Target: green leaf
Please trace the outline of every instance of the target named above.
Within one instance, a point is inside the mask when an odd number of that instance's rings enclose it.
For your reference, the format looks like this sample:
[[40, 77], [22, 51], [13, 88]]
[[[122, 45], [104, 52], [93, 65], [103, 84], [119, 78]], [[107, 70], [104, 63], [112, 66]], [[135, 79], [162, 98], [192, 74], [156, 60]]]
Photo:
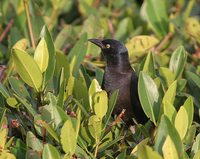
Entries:
[[175, 127], [177, 130], [179, 134], [181, 139], [182, 139], [182, 141], [185, 136], [187, 132], [188, 126], [188, 117], [186, 109], [182, 106], [181, 106], [176, 116], [175, 121]]
[[177, 79], [181, 76], [184, 69], [184, 67], [186, 63], [187, 58], [187, 54], [183, 46], [181, 46], [177, 48], [173, 53], [170, 60], [169, 67], [171, 71], [175, 74], [175, 79]]
[[43, 150], [42, 154], [42, 158], [44, 158], [48, 159], [46, 158], [51, 159], [61, 159], [61, 157], [57, 149], [55, 149], [57, 148], [50, 144], [45, 144]]
[[147, 0], [143, 5], [143, 10], [141, 11], [145, 11], [145, 17], [149, 23], [150, 25], [150, 26], [156, 34], [157, 36], [161, 37], [165, 37], [167, 34], [169, 30], [169, 21], [167, 13], [166, 2], [164, 1], [151, 0]]
[[184, 139], [184, 143], [187, 145], [191, 146], [193, 144], [196, 133], [196, 125], [192, 125], [192, 127], [191, 125]]
[[48, 66], [49, 59], [49, 55], [47, 45], [45, 40], [43, 36], [40, 41], [36, 48], [34, 55], [34, 59], [38, 65], [42, 73], [45, 72]]
[[160, 67], [159, 70], [160, 76], [161, 74], [161, 79], [163, 80], [165, 88], [166, 87], [167, 88], [174, 82], [175, 78], [175, 74], [169, 69], [164, 67]]
[[123, 136], [117, 136], [116, 138], [107, 144], [103, 147], [98, 150], [99, 153], [101, 153], [108, 149], [110, 147], [117, 143], [117, 142], [122, 140], [123, 138]]
[[194, 113], [194, 110], [193, 99], [190, 95], [190, 97], [188, 97], [186, 101], [185, 101], [183, 106], [185, 109], [187, 113], [188, 119], [188, 128], [192, 125]]
[[67, 56], [64, 55], [64, 53], [57, 51], [56, 52], [56, 58], [55, 56], [56, 60], [56, 63], [54, 75], [58, 79], [62, 68], [64, 68], [64, 73], [66, 74], [64, 74], [66, 79], [68, 79], [70, 75], [70, 64], [68, 60], [67, 61]]
[[92, 117], [91, 115], [88, 121], [88, 126], [90, 133], [95, 140], [98, 141], [100, 138], [101, 133], [102, 129], [101, 126], [102, 122], [101, 124], [101, 119], [97, 116], [96, 115], [92, 115]]
[[43, 145], [41, 141], [30, 131], [27, 132], [26, 141], [27, 147], [32, 149], [33, 150], [38, 152], [42, 152], [43, 148]]
[[75, 152], [77, 140], [76, 135], [76, 130], [73, 125], [72, 121], [70, 119], [66, 121], [63, 126], [61, 130], [61, 137], [60, 135], [62, 147], [66, 154], [68, 154], [73, 155]]
[[165, 100], [163, 104], [164, 109], [164, 113], [168, 118], [171, 122], [172, 123], [174, 123], [177, 112], [175, 108], [172, 104], [170, 104], [172, 103], [167, 100]]
[[167, 137], [169, 136], [175, 147], [176, 152], [177, 151], [179, 159], [182, 159], [184, 154], [184, 150], [182, 142], [180, 137], [176, 129], [172, 124], [168, 118], [164, 115], [162, 115], [159, 126], [158, 127], [157, 134], [155, 140], [155, 144], [154, 146], [155, 150], [161, 154], [163, 154], [163, 148], [164, 142], [165, 142]]
[[45, 41], [47, 45], [49, 57], [48, 64], [48, 66], [44, 75], [44, 80], [45, 82], [44, 81], [45, 85], [52, 77], [54, 73], [55, 65], [55, 49], [53, 41], [49, 31], [47, 27], [45, 26], [44, 25], [40, 34], [40, 37], [45, 39]]
[[18, 104], [17, 100], [13, 97], [8, 97], [6, 100], [7, 104], [12, 107], [14, 108], [18, 108], [17, 104]]
[[164, 96], [162, 102], [164, 103], [166, 100], [172, 104], [174, 103], [175, 97], [176, 95], [177, 81], [174, 81], [169, 87]]
[[90, 85], [89, 90], [89, 100], [91, 110], [93, 107], [93, 102], [92, 98], [96, 92], [102, 91], [101, 87], [96, 79], [93, 79]]
[[38, 121], [38, 125], [39, 124], [43, 125], [41, 126], [44, 127], [51, 136], [58, 142], [59, 142], [59, 138], [57, 134], [54, 130], [55, 129], [50, 128], [52, 127], [44, 121], [40, 120], [42, 121]]
[[24, 85], [24, 83], [22, 83], [22, 81], [18, 79], [13, 77], [9, 77], [8, 80], [11, 87], [14, 92], [19, 96], [23, 98], [27, 98], [25, 99], [30, 100], [31, 98], [29, 94], [29, 93]]
[[153, 47], [159, 42], [158, 39], [152, 36], [141, 35], [139, 36], [135, 36], [129, 40], [126, 44], [127, 50], [128, 48], [129, 56], [134, 62], [137, 58], [141, 57], [146, 54], [145, 52], [149, 50]]
[[200, 77], [196, 74], [192, 72], [188, 71], [186, 71], [186, 77], [188, 80], [189, 81], [193, 82], [199, 89], [200, 87]]
[[113, 92], [109, 98], [108, 107], [108, 108], [105, 118], [105, 125], [103, 131], [107, 126], [109, 121], [115, 106], [119, 92], [119, 90], [117, 90]]
[[179, 159], [178, 152], [177, 151], [174, 143], [170, 137], [171, 136], [167, 136], [167, 137], [164, 143], [162, 148], [163, 156], [165, 159]]
[[89, 111], [90, 107], [89, 104], [88, 89], [85, 82], [84, 78], [78, 78], [80, 79], [75, 79], [74, 89], [73, 92], [77, 100], [81, 101], [81, 102], [86, 110]]
[[156, 119], [158, 118], [158, 114], [160, 109], [159, 98], [159, 93], [156, 85], [152, 78], [146, 73], [144, 72], [140, 72], [139, 77], [138, 89], [139, 97], [141, 104], [145, 113], [149, 118], [150, 116], [151, 121], [156, 125]]
[[152, 78], [155, 78], [155, 73], [156, 75], [154, 65], [153, 52], [149, 52], [144, 63], [142, 67], [142, 71], [149, 74]]
[[1, 83], [0, 84], [0, 93], [5, 97], [3, 98], [7, 98], [11, 96], [10, 95], [8, 91], [5, 86]]
[[142, 145], [138, 147], [138, 159], [162, 159], [162, 157], [155, 151], [153, 151], [153, 149], [147, 145]]
[[17, 49], [13, 49], [13, 60], [15, 64], [16, 68], [17, 71], [20, 76], [25, 83], [26, 83], [30, 86], [34, 88], [38, 91], [42, 84], [42, 74], [38, 66], [32, 57], [22, 50]]
[[79, 67], [82, 61], [83, 61], [87, 51], [87, 35], [86, 33], [84, 34], [80, 37], [80, 39], [71, 50], [68, 55], [68, 60], [70, 61], [75, 57], [76, 60], [74, 66], [73, 71], [72, 71], [74, 76], [77, 76], [78, 74]]
[[94, 111], [98, 118], [100, 118], [102, 121], [102, 119], [105, 115], [107, 113], [108, 105], [108, 98], [107, 93], [106, 91], [102, 91], [100, 92], [96, 92], [93, 98], [93, 100], [94, 106], [93, 104]]
[[59, 83], [58, 97], [56, 98], [58, 98], [57, 103], [57, 105], [61, 107], [62, 109], [64, 105], [64, 98], [66, 86], [66, 81], [65, 77], [64, 73], [65, 75], [64, 70], [64, 66], [61, 70], [60, 74]]

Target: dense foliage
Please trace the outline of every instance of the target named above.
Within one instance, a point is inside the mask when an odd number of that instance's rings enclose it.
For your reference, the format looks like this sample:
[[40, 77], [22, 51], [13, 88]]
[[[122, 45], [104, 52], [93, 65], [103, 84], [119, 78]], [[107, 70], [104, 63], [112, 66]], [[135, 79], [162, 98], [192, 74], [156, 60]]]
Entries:
[[[163, 159], [200, 159], [200, 122], [199, 118], [200, 98], [200, 25], [199, 21], [200, 9], [200, 0], [146, 0], [142, 1], [130, 0], [57, 0], [48, 1], [42, 0], [0, 0], [0, 7], [0, 108], [0, 159], [33, 159], [104, 158]], [[139, 97], [144, 111], [150, 120], [145, 125], [137, 124], [129, 130], [124, 123], [120, 120], [120, 116], [111, 116], [118, 94], [118, 89], [113, 93], [109, 99], [106, 92], [101, 87], [105, 63], [102, 58], [98, 47], [86, 41], [90, 38], [114, 38], [125, 43], [129, 51], [130, 60], [139, 77], [138, 88]]]

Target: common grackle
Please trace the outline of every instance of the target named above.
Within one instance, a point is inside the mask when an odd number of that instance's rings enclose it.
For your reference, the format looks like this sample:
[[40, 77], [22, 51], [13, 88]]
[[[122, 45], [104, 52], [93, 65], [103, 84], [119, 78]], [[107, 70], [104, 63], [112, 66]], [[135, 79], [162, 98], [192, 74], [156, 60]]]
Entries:
[[103, 55], [104, 56], [106, 61], [107, 66], [106, 64], [105, 72], [103, 80], [103, 84], [102, 88], [108, 92], [108, 96], [110, 96], [112, 92], [118, 89], [119, 89], [119, 93], [117, 101], [114, 109], [113, 114], [119, 115], [122, 111], [124, 109], [126, 109], [125, 114], [122, 118], [123, 120], [126, 124], [128, 126], [133, 124], [133, 122], [132, 118], [136, 119], [137, 122], [142, 124], [147, 123], [148, 119], [143, 110], [140, 103], [138, 95], [138, 78], [135, 72], [132, 68], [129, 61], [128, 51], [126, 47], [120, 42], [116, 40], [110, 39], [101, 40], [99, 39], [89, 39], [89, 41], [95, 44], [101, 48]]

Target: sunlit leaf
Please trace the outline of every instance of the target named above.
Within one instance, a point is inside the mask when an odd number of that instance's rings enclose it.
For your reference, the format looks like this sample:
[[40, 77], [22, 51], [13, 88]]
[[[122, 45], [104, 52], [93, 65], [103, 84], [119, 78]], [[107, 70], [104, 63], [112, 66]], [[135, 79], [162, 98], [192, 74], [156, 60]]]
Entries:
[[157, 153], [159, 152], [153, 151], [153, 149], [147, 145], [141, 145], [140, 147], [139, 145], [138, 152], [138, 159], [162, 159], [162, 157]]
[[49, 55], [47, 46], [46, 42], [44, 38], [41, 38], [41, 39], [39, 43], [36, 48], [34, 55], [34, 59], [38, 65], [42, 73], [45, 72], [48, 66], [49, 59]]
[[130, 58], [133, 59], [133, 60], [138, 58], [144, 55], [146, 51], [147, 51], [153, 47], [157, 44], [158, 44], [158, 39], [156, 39], [156, 38], [152, 36], [140, 35], [141, 36], [136, 36], [129, 40], [126, 44], [126, 46], [128, 50]]
[[76, 131], [71, 120], [70, 119], [66, 121], [61, 130], [61, 137], [60, 135], [62, 147], [66, 154], [70, 154], [73, 155], [75, 151], [76, 147], [76, 141], [77, 143], [76, 135]]
[[172, 123], [174, 123], [177, 112], [175, 108], [172, 104], [170, 104], [172, 103], [167, 100], [165, 100], [163, 104], [164, 109], [164, 113], [169, 119]]
[[93, 101], [92, 103], [92, 98], [96, 92], [102, 91], [102, 90], [97, 80], [95, 79], [93, 79], [90, 85], [89, 90], [89, 97], [90, 107], [92, 110]]
[[162, 148], [164, 159], [179, 159], [177, 150], [171, 138], [169, 137], [171, 136], [167, 136], [167, 137], [164, 143]]
[[186, 109], [185, 109], [182, 105], [177, 113], [175, 120], [175, 127], [177, 130], [182, 140], [185, 136], [188, 128], [188, 117]]
[[108, 107], [108, 97], [106, 91], [102, 91], [100, 92], [96, 92], [93, 98], [93, 102], [94, 104], [93, 106], [95, 114], [102, 120], [102, 119], [105, 115], [107, 111]]
[[174, 103], [175, 97], [176, 95], [177, 81], [174, 81], [169, 87], [164, 96], [162, 102], [164, 103], [166, 100], [172, 104]]
[[42, 74], [38, 66], [32, 57], [22, 50], [17, 49], [13, 49], [13, 58], [16, 68], [16, 69], [18, 73], [22, 79], [26, 83], [30, 86], [34, 88], [38, 91], [42, 84]]

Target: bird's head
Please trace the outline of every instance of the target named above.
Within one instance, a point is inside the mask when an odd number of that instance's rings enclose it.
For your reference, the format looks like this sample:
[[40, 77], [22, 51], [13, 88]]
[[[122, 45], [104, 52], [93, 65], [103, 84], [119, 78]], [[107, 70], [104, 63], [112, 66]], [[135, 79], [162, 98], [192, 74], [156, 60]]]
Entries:
[[126, 54], [128, 54], [128, 51], [124, 44], [123, 44], [120, 42], [116, 40], [112, 39], [103, 39], [105, 40], [97, 39], [90, 39], [87, 41], [89, 41], [100, 47], [102, 51], [104, 56], [113, 56], [117, 55], [115, 56]]

